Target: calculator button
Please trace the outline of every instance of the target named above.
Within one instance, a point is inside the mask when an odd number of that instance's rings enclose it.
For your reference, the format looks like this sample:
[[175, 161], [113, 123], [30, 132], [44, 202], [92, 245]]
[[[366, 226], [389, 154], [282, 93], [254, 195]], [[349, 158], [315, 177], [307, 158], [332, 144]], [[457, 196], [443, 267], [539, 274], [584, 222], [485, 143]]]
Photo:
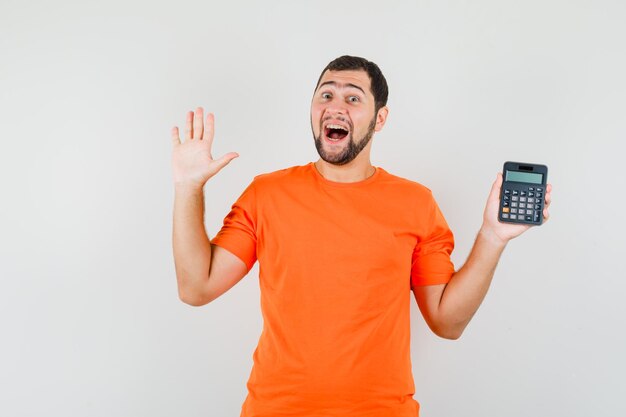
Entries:
[[526, 214], [528, 215], [532, 215], [533, 214], [533, 210], [526, 210]]
[[534, 203], [535, 201], [535, 199], [534, 198], [530, 198], [530, 196], [527, 200], [528, 203]]
[[540, 192], [537, 192], [536, 195], [537, 198], [540, 198], [544, 195]]
[[536, 191], [541, 193], [542, 191], [543, 193], [543, 188], [541, 188], [537, 187]]
[[512, 193], [513, 196], [517, 196], [518, 194], [518, 190], [513, 190]]
[[518, 207], [518, 203], [516, 202], [512, 202], [511, 205], [511, 207]]
[[516, 214], [518, 210], [516, 208], [512, 208], [511, 207], [510, 212]]
[[528, 190], [530, 191], [534, 191], [534, 187], [529, 187]]
[[503, 207], [509, 207], [509, 202], [505, 201], [502, 203]]
[[519, 197], [518, 196], [514, 196], [510, 198], [513, 200], [511, 201], [518, 201], [519, 199]]
[[503, 197], [503, 201], [509, 201], [510, 199], [511, 198], [507, 195], [504, 195]]
[[509, 214], [505, 213], [503, 213], [502, 216], [503, 219], [507, 219], [509, 218]]
[[540, 204], [536, 204], [534, 208], [536, 209], [534, 210], [539, 210], [541, 209], [541, 205]]
[[505, 195], [510, 195], [510, 191], [511, 192], [509, 189], [505, 189], [504, 192]]
[[537, 222], [539, 221], [539, 212], [537, 211], [535, 211], [534, 217], [534, 221]]
[[532, 216], [528, 215], [527, 215], [525, 219], [527, 221], [532, 221]]
[[531, 191], [528, 192], [528, 197], [534, 197], [535, 193]]
[[510, 217], [510, 219], [517, 219], [517, 215], [513, 214], [511, 214]]
[[526, 196], [527, 192], [526, 194], [526, 191], [521, 191], [520, 194], [520, 196]]
[[503, 213], [507, 213], [509, 212], [509, 208], [508, 207], [504, 207], [502, 210]]
[[526, 202], [527, 200], [527, 198], [525, 197], [520, 197], [519, 201], [522, 202]]
[[524, 203], [519, 203], [519, 208], [526, 208], [526, 204]]

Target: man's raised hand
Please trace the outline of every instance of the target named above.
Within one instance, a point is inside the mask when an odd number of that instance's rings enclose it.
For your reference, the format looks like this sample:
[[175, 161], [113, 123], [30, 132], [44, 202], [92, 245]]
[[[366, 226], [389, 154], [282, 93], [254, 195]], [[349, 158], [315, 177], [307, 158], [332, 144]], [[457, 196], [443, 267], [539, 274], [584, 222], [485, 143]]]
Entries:
[[172, 150], [172, 159], [173, 179], [175, 184], [202, 188], [208, 179], [218, 172], [233, 159], [239, 156], [236, 152], [230, 152], [217, 159], [212, 159], [211, 150], [214, 134], [214, 114], [208, 113], [205, 125], [203, 121], [203, 107], [198, 107], [195, 112], [189, 111], [186, 118], [185, 141], [181, 144], [178, 127], [174, 126], [171, 131], [173, 149]]

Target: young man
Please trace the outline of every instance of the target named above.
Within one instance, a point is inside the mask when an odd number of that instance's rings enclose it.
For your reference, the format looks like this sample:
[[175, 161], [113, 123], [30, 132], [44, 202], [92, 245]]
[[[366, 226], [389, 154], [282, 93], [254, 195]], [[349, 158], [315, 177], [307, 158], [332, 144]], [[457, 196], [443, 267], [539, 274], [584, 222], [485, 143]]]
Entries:
[[[501, 173], [493, 184], [475, 244], [464, 266], [455, 272], [450, 257], [454, 245], [453, 236], [428, 188], [390, 173], [370, 163], [371, 138], [384, 127], [388, 112], [386, 80], [376, 65], [362, 58], [343, 56], [331, 62], [321, 73], [311, 104], [311, 125], [320, 160], [310, 163], [256, 176], [232, 207], [219, 233], [210, 241], [203, 226], [203, 184], [239, 154], [229, 153], [216, 160], [211, 155], [214, 120], [210, 113], [203, 124], [203, 108], [187, 114], [185, 143], [181, 143], [176, 126], [172, 130], [175, 191], [173, 245], [180, 299], [195, 307], [211, 302], [236, 284], [259, 260], [261, 299], [264, 327], [254, 357], [254, 364], [248, 383], [248, 395], [242, 407], [241, 416], [418, 416], [419, 404], [413, 399], [414, 389], [410, 356], [410, 290], [431, 330], [443, 338], [458, 339], [479, 306], [488, 290], [498, 260], [508, 241], [527, 230], [528, 226], [500, 223], [497, 219]], [[551, 187], [547, 185], [545, 216], [547, 220]]]

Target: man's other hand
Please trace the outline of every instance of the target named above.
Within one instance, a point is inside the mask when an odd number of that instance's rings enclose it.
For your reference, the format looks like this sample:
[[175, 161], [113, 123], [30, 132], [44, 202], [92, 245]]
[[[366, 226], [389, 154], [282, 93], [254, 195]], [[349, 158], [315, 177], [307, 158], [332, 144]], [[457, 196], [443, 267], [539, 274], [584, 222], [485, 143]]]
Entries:
[[[500, 191], [503, 180], [502, 174], [498, 173], [497, 177], [492, 186], [483, 215], [483, 223], [480, 233], [495, 242], [505, 244], [510, 240], [518, 236], [530, 228], [532, 225], [528, 225], [499, 222], [498, 216], [500, 201]], [[545, 201], [543, 212], [543, 223], [547, 222], [549, 218], [549, 208], [551, 201], [551, 192], [552, 188], [551, 184], [547, 184], [546, 188]]]

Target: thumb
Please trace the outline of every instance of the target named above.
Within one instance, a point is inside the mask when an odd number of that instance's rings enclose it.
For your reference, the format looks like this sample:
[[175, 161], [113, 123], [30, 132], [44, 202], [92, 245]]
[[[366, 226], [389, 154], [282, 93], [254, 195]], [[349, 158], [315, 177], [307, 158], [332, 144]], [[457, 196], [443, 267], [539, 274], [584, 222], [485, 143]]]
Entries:
[[230, 161], [239, 156], [239, 154], [235, 152], [231, 152], [224, 155], [215, 161], [217, 164], [218, 170], [220, 170], [230, 162]]

